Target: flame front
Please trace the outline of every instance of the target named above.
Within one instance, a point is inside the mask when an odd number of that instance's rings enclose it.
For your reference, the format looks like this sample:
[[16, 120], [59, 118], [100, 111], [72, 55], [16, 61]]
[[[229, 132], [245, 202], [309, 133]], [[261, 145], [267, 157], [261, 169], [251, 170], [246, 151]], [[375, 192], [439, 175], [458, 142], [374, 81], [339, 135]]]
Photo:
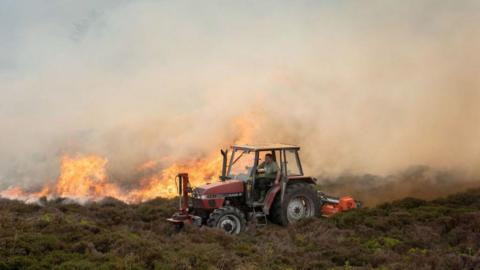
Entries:
[[108, 196], [113, 197], [121, 198], [123, 197], [118, 187], [114, 184], [108, 181], [106, 169], [107, 159], [93, 155], [87, 156], [77, 156], [73, 158], [66, 156], [63, 157], [61, 163], [61, 173], [53, 190], [55, 196], [66, 197], [77, 199], [94, 199]]
[[78, 155], [73, 157], [65, 156], [61, 159], [60, 174], [56, 182], [52, 184], [46, 185], [38, 192], [27, 192], [19, 187], [12, 187], [0, 192], [0, 197], [30, 201], [38, 200], [41, 197], [64, 197], [73, 199], [80, 202], [91, 201], [96, 201], [108, 197], [113, 197], [126, 202], [139, 202], [159, 197], [171, 198], [177, 195], [177, 191], [176, 184], [174, 180], [177, 175], [182, 172], [188, 172], [190, 176], [192, 185], [200, 185], [210, 181], [215, 181], [218, 174], [221, 170], [221, 157], [210, 157], [201, 159], [186, 161], [179, 164], [174, 164], [166, 168], [156, 171], [157, 162], [153, 161], [149, 161], [139, 166], [139, 171], [148, 171], [147, 176], [138, 180], [140, 185], [136, 188], [125, 190], [118, 186], [113, 179], [109, 179], [107, 172], [107, 168], [108, 160], [96, 155], [90, 155], [86, 156]]
[[[179, 161], [172, 160], [168, 166], [161, 166], [158, 161], [150, 160], [137, 167], [138, 178], [136, 187], [124, 188], [118, 185], [115, 179], [111, 179], [107, 172], [108, 159], [97, 155], [78, 155], [72, 156], [66, 155], [61, 158], [59, 176], [55, 182], [46, 185], [36, 192], [28, 192], [19, 187], [12, 187], [0, 192], [0, 197], [30, 201], [37, 200], [41, 197], [62, 197], [71, 198], [77, 201], [83, 202], [91, 200], [95, 201], [107, 197], [113, 197], [126, 202], [139, 202], [159, 197], [171, 198], [176, 196], [178, 192], [174, 180], [179, 173], [189, 173], [191, 185], [196, 186], [210, 182], [218, 181], [218, 177], [221, 171], [222, 157], [215, 152], [202, 158], [195, 158]], [[251, 136], [250, 123], [251, 116], [247, 114], [233, 122], [237, 132], [236, 142], [248, 142]]]
[[221, 170], [221, 157], [212, 157], [214, 156], [208, 158], [188, 161], [181, 164], [174, 164], [146, 178], [141, 180], [141, 187], [128, 193], [128, 201], [143, 201], [157, 197], [163, 197], [170, 198], [176, 196], [178, 192], [175, 181], [173, 181], [178, 174], [184, 172], [188, 172], [193, 186], [200, 185], [209, 182], [215, 181]]

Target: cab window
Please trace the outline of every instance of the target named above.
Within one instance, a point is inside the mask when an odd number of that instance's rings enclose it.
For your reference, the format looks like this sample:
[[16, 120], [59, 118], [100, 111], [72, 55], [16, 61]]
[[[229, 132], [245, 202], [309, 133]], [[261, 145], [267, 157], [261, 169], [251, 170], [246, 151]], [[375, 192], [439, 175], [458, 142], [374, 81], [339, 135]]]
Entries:
[[296, 151], [292, 150], [286, 150], [286, 155], [287, 171], [287, 175], [290, 176], [300, 176], [301, 174], [297, 157]]
[[229, 170], [228, 175], [231, 179], [246, 180], [251, 176], [254, 163], [255, 156], [255, 152], [251, 151], [246, 151], [238, 150], [233, 153], [231, 163]]

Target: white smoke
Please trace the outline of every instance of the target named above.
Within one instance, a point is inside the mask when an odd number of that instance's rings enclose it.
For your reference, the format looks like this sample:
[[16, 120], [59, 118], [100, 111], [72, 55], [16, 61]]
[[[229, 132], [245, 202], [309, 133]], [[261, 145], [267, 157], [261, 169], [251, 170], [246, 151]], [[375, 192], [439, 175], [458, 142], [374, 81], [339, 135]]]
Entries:
[[282, 142], [300, 145], [308, 173], [314, 175], [337, 175], [345, 173], [371, 173], [384, 175], [418, 164], [445, 169], [466, 170], [475, 176], [480, 160], [480, 78], [478, 74], [480, 59], [479, 3], [475, 1], [377, 1], [359, 2], [315, 1], [162, 2], [146, 1], [37, 2], [0, 2], [0, 121], [0, 189], [16, 184], [31, 188], [57, 178], [60, 157], [66, 153], [95, 153], [109, 158], [109, 170], [118, 181], [131, 182], [131, 169], [148, 159], [199, 157], [234, 140], [240, 131], [233, 120], [249, 115], [253, 142]]

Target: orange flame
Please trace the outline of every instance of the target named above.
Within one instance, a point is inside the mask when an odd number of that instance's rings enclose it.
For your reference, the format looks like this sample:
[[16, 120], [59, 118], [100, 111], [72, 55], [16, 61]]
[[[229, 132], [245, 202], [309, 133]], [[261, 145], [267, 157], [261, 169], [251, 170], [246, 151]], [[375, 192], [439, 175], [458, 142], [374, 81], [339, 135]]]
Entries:
[[41, 197], [47, 196], [49, 193], [49, 189], [46, 185], [43, 189], [38, 192], [28, 193], [30, 192], [25, 192], [22, 188], [18, 187], [12, 187], [5, 189], [7, 190], [0, 191], [0, 197], [5, 198], [12, 199], [16, 199], [28, 202], [33, 202], [37, 200]]
[[[221, 170], [222, 157], [216, 152], [203, 158], [186, 160], [175, 162], [166, 168], [160, 169], [156, 161], [147, 161], [137, 168], [139, 173], [144, 176], [139, 179], [139, 187], [127, 190], [121, 189], [113, 179], [109, 179], [107, 169], [108, 159], [95, 155], [77, 155], [73, 157], [66, 155], [61, 159], [60, 174], [56, 182], [45, 186], [38, 192], [27, 192], [19, 187], [13, 187], [0, 192], [0, 197], [30, 201], [44, 196], [49, 197], [67, 197], [82, 202], [90, 200], [97, 200], [107, 197], [113, 197], [126, 202], [138, 202], [160, 197], [172, 198], [178, 194], [174, 179], [180, 173], [187, 172], [190, 176], [191, 185], [195, 186], [210, 182], [217, 181]], [[249, 141], [251, 134], [251, 115], [247, 114], [233, 121], [238, 136], [235, 141], [243, 143]]]
[[141, 180], [141, 187], [131, 191], [128, 195], [128, 201], [143, 201], [157, 197], [163, 197], [170, 198], [176, 196], [178, 192], [175, 182], [173, 181], [178, 174], [182, 172], [188, 172], [193, 186], [215, 181], [217, 176], [221, 169], [221, 157], [212, 157], [204, 159], [187, 161], [181, 164], [174, 164], [153, 175]]
[[[12, 187], [0, 192], [0, 197], [23, 200], [28, 202], [37, 200], [43, 196], [50, 197], [67, 197], [82, 202], [90, 200], [96, 201], [106, 197], [113, 197], [126, 202], [136, 202], [143, 201], [159, 197], [171, 198], [177, 195], [176, 183], [173, 181], [178, 174], [182, 172], [189, 172], [192, 186], [199, 185], [208, 182], [216, 181], [216, 177], [221, 169], [221, 157], [213, 157], [202, 159], [186, 161], [181, 164], [174, 164], [157, 172], [155, 171], [148, 176], [140, 180], [140, 187], [125, 191], [107, 177], [107, 165], [108, 161], [104, 158], [94, 155], [84, 156], [78, 155], [74, 157], [64, 156], [61, 161], [61, 172], [57, 181], [52, 185], [45, 185], [40, 192], [27, 192], [19, 187]], [[156, 162], [150, 161], [139, 166], [139, 170], [153, 170], [156, 166]]]
[[88, 156], [77, 156], [73, 158], [66, 156], [63, 157], [61, 163], [61, 173], [54, 190], [56, 196], [67, 197], [77, 199], [94, 199], [108, 196], [122, 198], [122, 195], [119, 189], [115, 184], [108, 182], [106, 168], [107, 160], [103, 158], [93, 155]]

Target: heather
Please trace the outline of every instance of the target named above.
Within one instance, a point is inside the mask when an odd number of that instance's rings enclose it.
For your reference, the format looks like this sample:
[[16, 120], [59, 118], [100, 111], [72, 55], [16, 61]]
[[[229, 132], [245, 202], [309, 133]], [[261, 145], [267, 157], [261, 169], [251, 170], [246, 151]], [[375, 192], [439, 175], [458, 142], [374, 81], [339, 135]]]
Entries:
[[64, 199], [41, 201], [37, 204], [26, 204], [22, 202], [4, 199], [0, 200], [0, 269], [480, 269], [480, 188], [429, 201], [413, 198], [406, 198], [372, 207], [339, 214], [331, 218], [313, 218], [286, 228], [271, 224], [264, 226], [249, 225], [248, 231], [238, 236], [230, 236], [214, 229], [188, 226], [182, 231], [178, 232], [164, 220], [173, 213], [177, 204], [175, 200], [157, 199], [139, 204], [126, 204], [114, 199], [80, 205]]

